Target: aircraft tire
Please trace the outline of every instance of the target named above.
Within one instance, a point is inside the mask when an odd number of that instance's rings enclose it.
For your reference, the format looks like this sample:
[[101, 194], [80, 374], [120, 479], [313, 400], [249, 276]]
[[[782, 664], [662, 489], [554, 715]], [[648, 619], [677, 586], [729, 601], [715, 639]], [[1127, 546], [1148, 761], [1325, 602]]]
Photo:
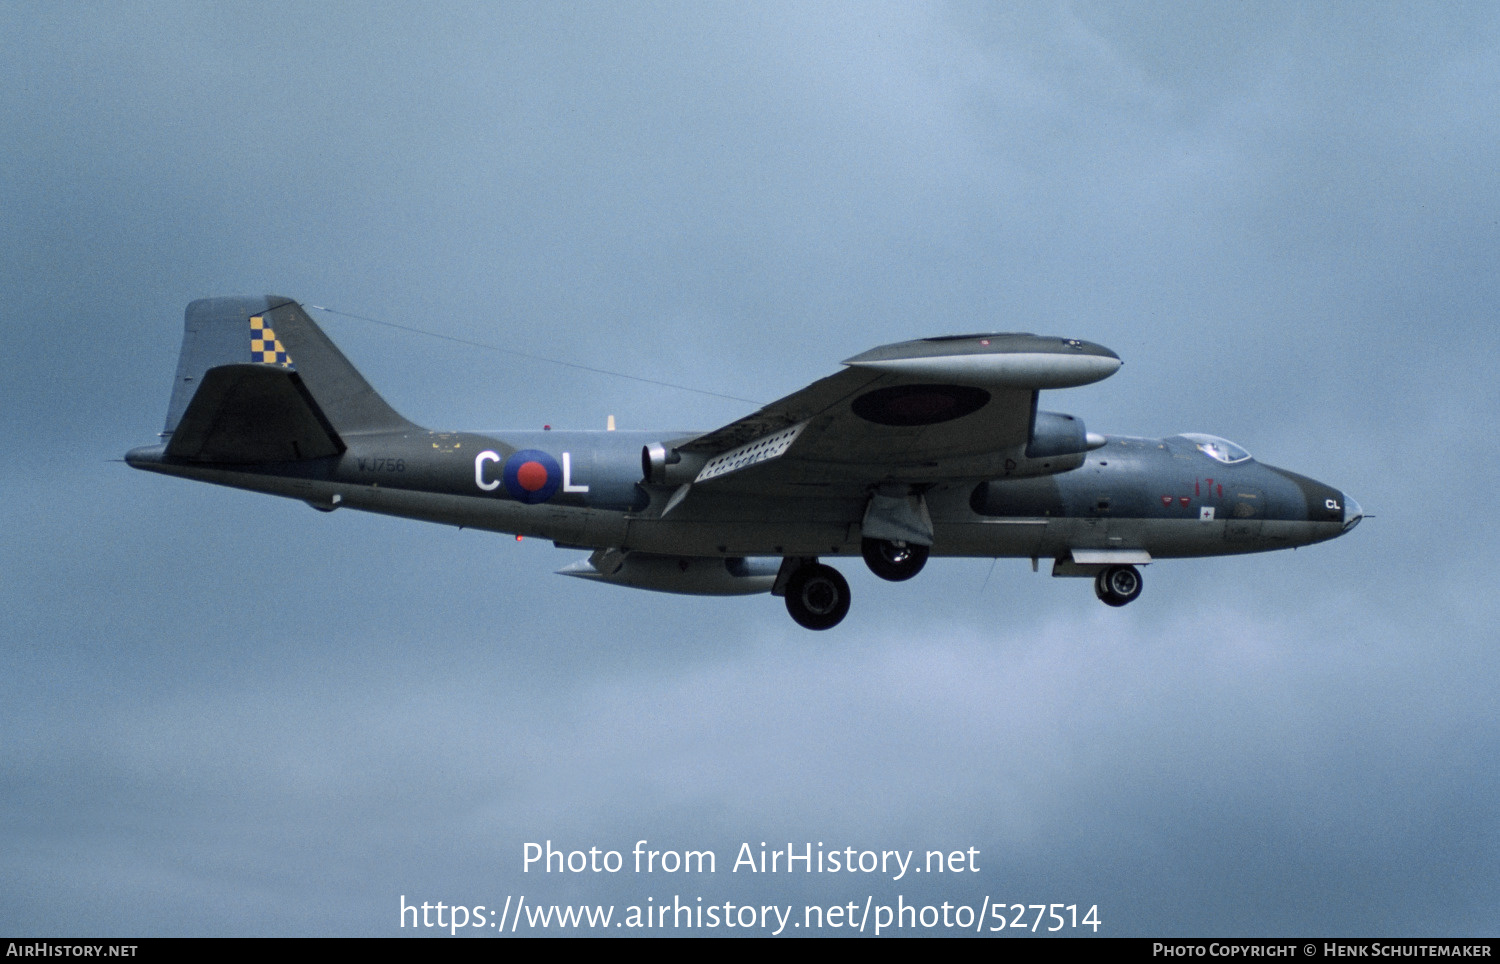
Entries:
[[879, 577], [888, 581], [905, 581], [917, 575], [924, 567], [930, 552], [929, 547], [910, 543], [898, 543], [890, 541], [865, 538], [862, 542], [862, 555], [870, 570]]
[[793, 573], [787, 583], [785, 597], [788, 612], [799, 625], [811, 630], [826, 630], [841, 622], [850, 608], [850, 589], [844, 577], [834, 568], [820, 564], [804, 565]]
[[1097, 597], [1108, 605], [1115, 607], [1121, 607], [1135, 600], [1141, 594], [1143, 587], [1143, 580], [1138, 570], [1132, 565], [1109, 566], [1100, 571], [1095, 580], [1095, 589]]

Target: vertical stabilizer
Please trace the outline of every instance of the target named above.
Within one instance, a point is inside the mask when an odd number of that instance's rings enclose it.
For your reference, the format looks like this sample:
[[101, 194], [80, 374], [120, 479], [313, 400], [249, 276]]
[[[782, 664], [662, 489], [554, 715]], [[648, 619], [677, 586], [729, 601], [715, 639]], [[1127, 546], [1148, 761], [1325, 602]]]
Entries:
[[403, 431], [417, 428], [388, 405], [296, 302], [279, 295], [211, 298], [193, 301], [186, 310], [182, 346], [163, 436], [174, 434], [210, 369], [228, 365], [258, 364], [294, 370], [331, 428], [343, 435], [365, 432]]
[[185, 312], [184, 334], [163, 436], [170, 435], [176, 430], [184, 412], [201, 383], [206, 370], [220, 365], [249, 363], [258, 359], [252, 358], [249, 318], [267, 311], [271, 300], [262, 297], [226, 297], [202, 299], [190, 303]]
[[340, 434], [414, 430], [419, 428], [401, 416], [376, 392], [298, 303], [289, 299], [267, 296], [272, 306], [266, 316], [300, 376], [320, 408]]

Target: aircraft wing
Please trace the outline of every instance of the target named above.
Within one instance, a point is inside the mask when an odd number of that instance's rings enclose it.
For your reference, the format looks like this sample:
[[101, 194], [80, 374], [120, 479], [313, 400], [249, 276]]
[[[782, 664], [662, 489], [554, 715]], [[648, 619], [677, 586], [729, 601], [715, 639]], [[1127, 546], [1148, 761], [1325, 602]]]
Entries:
[[1034, 421], [1037, 390], [1090, 384], [1112, 374], [1122, 363], [1112, 351], [1088, 342], [1023, 334], [983, 334], [926, 339], [883, 346], [845, 360], [843, 369], [722, 428], [677, 445], [678, 452], [705, 460], [692, 484], [763, 491], [781, 486], [871, 485], [886, 482], [922, 483], [948, 478], [1002, 474], [1006, 452], [1027, 445]]

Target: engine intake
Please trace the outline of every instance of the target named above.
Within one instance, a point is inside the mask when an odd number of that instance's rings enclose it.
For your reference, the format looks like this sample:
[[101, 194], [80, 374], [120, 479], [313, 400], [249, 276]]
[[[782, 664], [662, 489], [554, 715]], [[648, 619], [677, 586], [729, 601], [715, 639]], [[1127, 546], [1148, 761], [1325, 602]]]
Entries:
[[1082, 454], [1097, 446], [1091, 445], [1083, 420], [1073, 416], [1060, 413], [1037, 411], [1025, 452], [1026, 458], [1033, 459]]
[[1037, 411], [1034, 417], [1030, 436], [1024, 448], [1018, 447], [1016, 454], [1007, 458], [1004, 473], [1005, 478], [1020, 478], [1053, 475], [1077, 469], [1085, 463], [1087, 453], [1106, 444], [1107, 438], [1087, 432], [1083, 421], [1077, 417], [1060, 413]]

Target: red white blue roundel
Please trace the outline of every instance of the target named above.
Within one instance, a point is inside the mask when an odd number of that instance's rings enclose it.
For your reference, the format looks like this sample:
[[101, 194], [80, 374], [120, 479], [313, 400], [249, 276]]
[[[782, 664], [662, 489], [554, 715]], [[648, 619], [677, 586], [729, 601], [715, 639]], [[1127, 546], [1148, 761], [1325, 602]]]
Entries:
[[506, 459], [502, 472], [502, 481], [505, 489], [516, 500], [529, 504], [545, 502], [553, 496], [561, 485], [562, 479], [560, 466], [552, 456], [540, 450], [519, 450]]

